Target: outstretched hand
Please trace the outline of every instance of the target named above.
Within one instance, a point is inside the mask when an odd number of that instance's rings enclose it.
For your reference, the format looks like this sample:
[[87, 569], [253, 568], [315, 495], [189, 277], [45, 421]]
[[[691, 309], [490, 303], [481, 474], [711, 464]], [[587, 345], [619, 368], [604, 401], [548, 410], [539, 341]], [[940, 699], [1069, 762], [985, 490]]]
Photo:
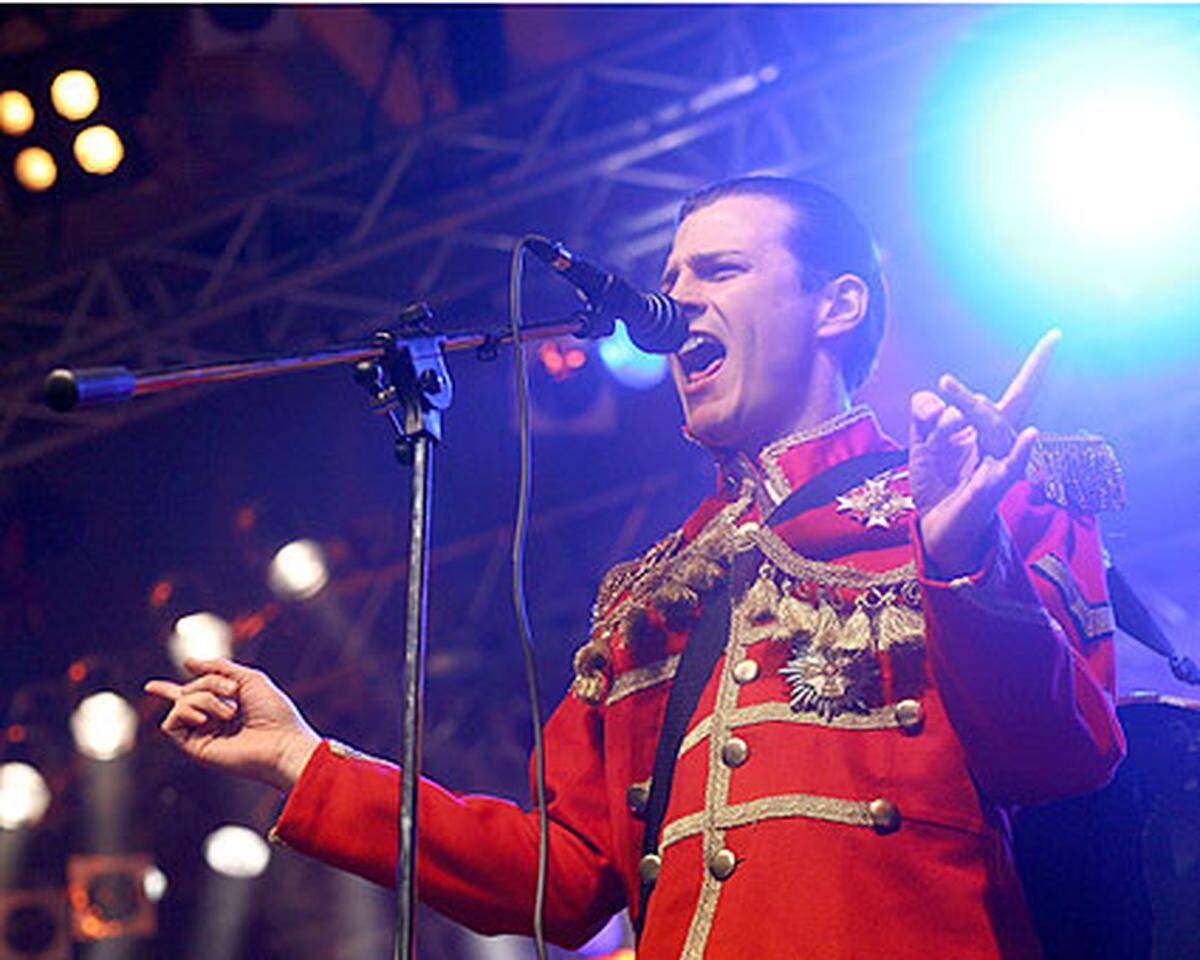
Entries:
[[164, 680], [150, 680], [143, 686], [146, 692], [172, 702], [171, 708], [162, 722], [161, 729], [186, 754], [199, 761], [234, 774], [263, 781], [285, 792], [291, 789], [320, 740], [292, 702], [265, 673], [225, 659], [200, 661], [188, 658], [183, 665], [194, 678], [185, 684]]
[[972, 390], [948, 373], [938, 381], [939, 394], [925, 389], [914, 394], [911, 401], [910, 471], [912, 495], [918, 512], [921, 536], [932, 573], [946, 579], [970, 573], [982, 563], [1001, 500], [1026, 471], [1038, 433], [1034, 427], [1019, 428], [1042, 382], [1062, 333], [1054, 329], [1040, 339], [998, 402]]

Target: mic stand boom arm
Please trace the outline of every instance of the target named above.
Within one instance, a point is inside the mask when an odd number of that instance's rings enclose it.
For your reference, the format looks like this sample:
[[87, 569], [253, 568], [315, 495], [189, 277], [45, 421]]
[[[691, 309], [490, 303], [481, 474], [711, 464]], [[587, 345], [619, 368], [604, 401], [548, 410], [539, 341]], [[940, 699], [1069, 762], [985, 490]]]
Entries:
[[[45, 380], [45, 402], [58, 411], [121, 402], [137, 397], [205, 383], [232, 382], [317, 369], [341, 363], [355, 363], [355, 379], [370, 393], [373, 409], [389, 418], [399, 462], [411, 468], [411, 507], [402, 694], [401, 769], [398, 838], [395, 960], [416, 960], [416, 881], [417, 791], [420, 774], [429, 561], [429, 544], [434, 450], [441, 437], [443, 412], [449, 408], [453, 391], [444, 353], [472, 349], [482, 360], [495, 358], [498, 346], [513, 339], [507, 329], [447, 337], [431, 331], [432, 313], [423, 302], [402, 310], [396, 330], [378, 331], [370, 343], [346, 344], [304, 354], [215, 363], [151, 372], [134, 372], [122, 367], [50, 371]], [[521, 341], [568, 335], [596, 337], [613, 333], [613, 319], [593, 310], [581, 310], [565, 321], [529, 325], [521, 330]]]
[[[308, 371], [339, 364], [378, 361], [385, 353], [376, 336], [372, 341], [333, 345], [325, 349], [299, 354], [214, 362], [154, 371], [134, 371], [122, 366], [74, 369], [58, 368], [51, 371], [44, 380], [44, 399], [47, 405], [58, 412], [124, 402], [135, 398], [208, 383], [233, 382]], [[580, 310], [567, 319], [528, 325], [522, 328], [521, 342], [571, 335], [581, 338], [597, 338], [613, 333], [613, 320], [608, 316], [588, 310]], [[473, 349], [482, 360], [494, 359], [499, 346], [512, 342], [511, 334], [505, 327], [490, 331], [475, 331], [440, 338], [442, 350], [447, 353]], [[399, 318], [401, 332], [416, 316], [429, 317], [429, 308], [422, 303], [403, 310]]]

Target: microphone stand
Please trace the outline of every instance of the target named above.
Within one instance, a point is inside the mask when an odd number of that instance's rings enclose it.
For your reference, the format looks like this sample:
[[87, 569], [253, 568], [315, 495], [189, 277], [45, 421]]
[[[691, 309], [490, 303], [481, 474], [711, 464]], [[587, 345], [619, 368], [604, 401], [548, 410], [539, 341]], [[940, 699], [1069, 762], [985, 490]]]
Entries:
[[[511, 331], [472, 332], [451, 337], [432, 332], [433, 312], [422, 302], [401, 310], [396, 330], [378, 330], [369, 343], [336, 345], [314, 352], [137, 372], [121, 367], [52, 370], [45, 379], [45, 401], [58, 411], [115, 403], [204, 383], [232, 382], [318, 369], [336, 364], [353, 363], [355, 379], [368, 391], [374, 411], [388, 417], [399, 463], [412, 468], [402, 704], [400, 803], [399, 807], [395, 960], [415, 960], [417, 796], [421, 758], [431, 508], [434, 450], [442, 435], [442, 416], [451, 404], [453, 387], [445, 361], [446, 352], [472, 349], [481, 360], [495, 359], [499, 345], [513, 340]], [[563, 321], [527, 325], [521, 332], [521, 342], [568, 335], [591, 339], [613, 333], [613, 319], [596, 310], [582, 309]]]

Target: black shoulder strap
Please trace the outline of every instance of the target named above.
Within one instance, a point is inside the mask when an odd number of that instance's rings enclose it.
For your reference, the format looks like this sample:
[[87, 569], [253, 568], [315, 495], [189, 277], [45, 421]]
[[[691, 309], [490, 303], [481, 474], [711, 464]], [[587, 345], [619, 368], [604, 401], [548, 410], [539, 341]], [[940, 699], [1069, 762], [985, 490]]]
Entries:
[[[724, 647], [728, 629], [730, 609], [730, 591], [718, 588], [705, 597], [701, 612], [682, 654], [679, 666], [671, 686], [663, 724], [657, 744], [650, 790], [646, 808], [642, 850], [643, 855], [657, 852], [660, 828], [665, 814], [678, 751], [690, 719]], [[639, 910], [634, 924], [636, 933], [640, 937], [653, 881], [643, 876], [640, 889]]]
[[824, 471], [790, 494], [772, 513], [767, 522], [772, 526], [776, 526], [818, 506], [822, 505], [856, 487], [864, 481], [907, 462], [909, 452], [905, 449], [870, 452], [847, 459]]
[[[732, 598], [739, 595], [756, 575], [761, 557], [757, 550], [734, 557], [728, 589], [717, 589], [705, 597], [701, 612], [685, 646], [672, 684], [656, 749], [653, 772], [646, 809], [642, 849], [643, 855], [657, 853], [660, 831], [667, 807], [679, 748], [702, 693], [726, 644]], [[824, 503], [857, 486], [866, 479], [907, 461], [907, 450], [868, 453], [842, 462], [816, 476], [792, 493], [768, 518], [768, 524], [776, 525]], [[635, 931], [640, 936], [653, 883], [642, 880]]]

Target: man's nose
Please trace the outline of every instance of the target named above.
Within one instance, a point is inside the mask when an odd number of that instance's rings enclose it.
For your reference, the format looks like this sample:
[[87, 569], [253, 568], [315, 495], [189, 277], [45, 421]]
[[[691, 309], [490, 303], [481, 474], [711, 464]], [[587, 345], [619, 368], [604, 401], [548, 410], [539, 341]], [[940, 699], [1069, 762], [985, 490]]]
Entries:
[[703, 314], [706, 308], [706, 304], [695, 285], [691, 283], [680, 281], [670, 292], [670, 297], [679, 305], [682, 316], [690, 322]]

